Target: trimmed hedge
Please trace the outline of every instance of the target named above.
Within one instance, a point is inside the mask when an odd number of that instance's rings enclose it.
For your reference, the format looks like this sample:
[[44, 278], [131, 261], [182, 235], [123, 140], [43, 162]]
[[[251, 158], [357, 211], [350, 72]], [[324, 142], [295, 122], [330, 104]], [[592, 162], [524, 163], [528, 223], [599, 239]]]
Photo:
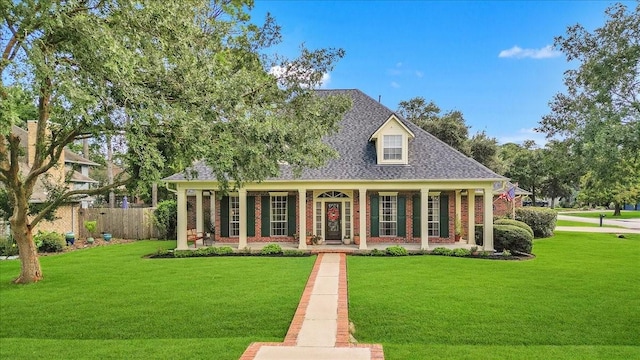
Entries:
[[517, 251], [529, 254], [531, 253], [533, 237], [528, 231], [520, 227], [512, 225], [494, 225], [494, 247], [496, 251], [502, 251], [506, 249], [510, 250], [512, 252]]
[[534, 233], [531, 227], [525, 223], [521, 221], [509, 219], [499, 219], [494, 221], [494, 225], [509, 225], [516, 226], [522, 228], [526, 230], [530, 233], [533, 238], [534, 234]]
[[524, 207], [515, 209], [515, 219], [525, 223], [530, 226], [533, 231], [535, 238], [544, 238], [553, 236], [553, 230], [555, 229], [557, 218], [557, 212], [553, 209], [537, 207]]

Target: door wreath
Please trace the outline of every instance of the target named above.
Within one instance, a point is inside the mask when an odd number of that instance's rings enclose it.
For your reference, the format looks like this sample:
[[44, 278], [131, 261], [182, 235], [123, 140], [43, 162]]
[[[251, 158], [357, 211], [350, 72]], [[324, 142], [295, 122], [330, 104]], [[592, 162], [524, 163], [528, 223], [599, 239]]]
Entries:
[[328, 216], [329, 221], [337, 221], [339, 218], [339, 212], [337, 208], [333, 207], [328, 210], [327, 218]]

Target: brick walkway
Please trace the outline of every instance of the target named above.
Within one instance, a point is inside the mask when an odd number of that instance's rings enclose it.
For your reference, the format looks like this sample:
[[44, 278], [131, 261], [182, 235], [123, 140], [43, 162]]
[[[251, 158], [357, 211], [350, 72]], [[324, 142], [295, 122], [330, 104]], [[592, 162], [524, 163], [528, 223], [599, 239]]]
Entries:
[[327, 359], [384, 360], [382, 344], [350, 344], [348, 309], [346, 258], [345, 253], [319, 253], [292, 322], [283, 343], [252, 343], [246, 350], [240, 359], [245, 360], [297, 359], [314, 360]]

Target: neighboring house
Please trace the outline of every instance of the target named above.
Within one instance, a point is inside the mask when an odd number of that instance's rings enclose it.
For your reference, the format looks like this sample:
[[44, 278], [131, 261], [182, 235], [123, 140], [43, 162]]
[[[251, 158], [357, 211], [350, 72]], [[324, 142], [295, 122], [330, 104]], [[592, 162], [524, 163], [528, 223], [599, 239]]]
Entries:
[[[50, 176], [41, 176], [36, 185], [29, 201], [31, 203], [44, 203], [47, 199], [47, 184], [59, 185], [65, 182], [65, 178], [71, 171], [68, 183], [69, 189], [88, 189], [98, 182], [89, 177], [89, 167], [100, 165], [65, 148], [57, 165], [52, 168], [46, 173]], [[78, 214], [78, 209], [89, 207], [94, 199], [90, 197], [85, 197], [70, 200], [56, 210], [55, 221], [41, 221], [34, 230], [55, 231], [61, 233], [70, 232], [79, 233]], [[35, 155], [37, 121], [27, 121], [27, 130], [12, 125], [12, 133], [20, 138], [22, 146], [25, 150], [25, 155], [21, 159], [21, 171], [23, 175], [29, 172], [34, 161]]]
[[[455, 224], [457, 218], [462, 223], [464, 243], [474, 244], [475, 223], [484, 223], [484, 249], [493, 251], [493, 217], [494, 183], [508, 180], [454, 149], [358, 90], [317, 90], [317, 96], [344, 95], [351, 97], [353, 105], [339, 124], [340, 130], [324, 140], [339, 152], [339, 158], [330, 160], [321, 168], [303, 170], [300, 177], [294, 177], [290, 166], [282, 164], [280, 176], [257, 183], [247, 183], [235, 193], [217, 196], [218, 182], [204, 162], [196, 162], [189, 170], [198, 172], [194, 179], [187, 179], [182, 172], [163, 179], [177, 190], [178, 216], [178, 249], [187, 249], [187, 230], [207, 231], [204, 214], [215, 225], [216, 241], [238, 243], [238, 248], [244, 248], [248, 242], [298, 242], [298, 248], [306, 249], [305, 234], [310, 232], [328, 242], [359, 235], [361, 250], [384, 243], [416, 243], [423, 249], [442, 243], [455, 243]], [[479, 199], [468, 194], [482, 194]], [[296, 241], [293, 234], [302, 234]]]

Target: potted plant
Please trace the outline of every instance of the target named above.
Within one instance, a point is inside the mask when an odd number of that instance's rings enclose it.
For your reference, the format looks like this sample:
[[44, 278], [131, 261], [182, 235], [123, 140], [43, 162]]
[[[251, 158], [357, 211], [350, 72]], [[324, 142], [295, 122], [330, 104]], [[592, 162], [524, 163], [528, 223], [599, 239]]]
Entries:
[[318, 245], [322, 244], [322, 238], [320, 236], [314, 235], [313, 235], [311, 240], [314, 245]]
[[351, 243], [351, 239], [349, 235], [345, 235], [344, 240], [343, 238], [343, 243], [346, 245], [350, 245]]
[[97, 226], [97, 222], [98, 221], [95, 220], [91, 221], [84, 221], [83, 226], [84, 224], [85, 229], [88, 231], [89, 235], [85, 241], [89, 244], [93, 244], [94, 242], [93, 234], [96, 230]]
[[307, 245], [311, 245], [312, 243], [313, 238], [313, 234], [311, 232], [307, 232], [306, 235], [306, 243]]
[[460, 216], [456, 216], [455, 223], [455, 242], [460, 241], [462, 234], [462, 225], [461, 221]]
[[102, 236], [104, 241], [108, 242], [112, 239], [112, 235], [111, 233], [103, 232], [102, 231]]
[[67, 246], [74, 245], [75, 239], [75, 234], [72, 232], [69, 232], [65, 233], [65, 239]]
[[356, 245], [360, 245], [360, 236], [358, 232], [355, 232], [354, 234], [354, 238], [353, 238], [355, 246]]

